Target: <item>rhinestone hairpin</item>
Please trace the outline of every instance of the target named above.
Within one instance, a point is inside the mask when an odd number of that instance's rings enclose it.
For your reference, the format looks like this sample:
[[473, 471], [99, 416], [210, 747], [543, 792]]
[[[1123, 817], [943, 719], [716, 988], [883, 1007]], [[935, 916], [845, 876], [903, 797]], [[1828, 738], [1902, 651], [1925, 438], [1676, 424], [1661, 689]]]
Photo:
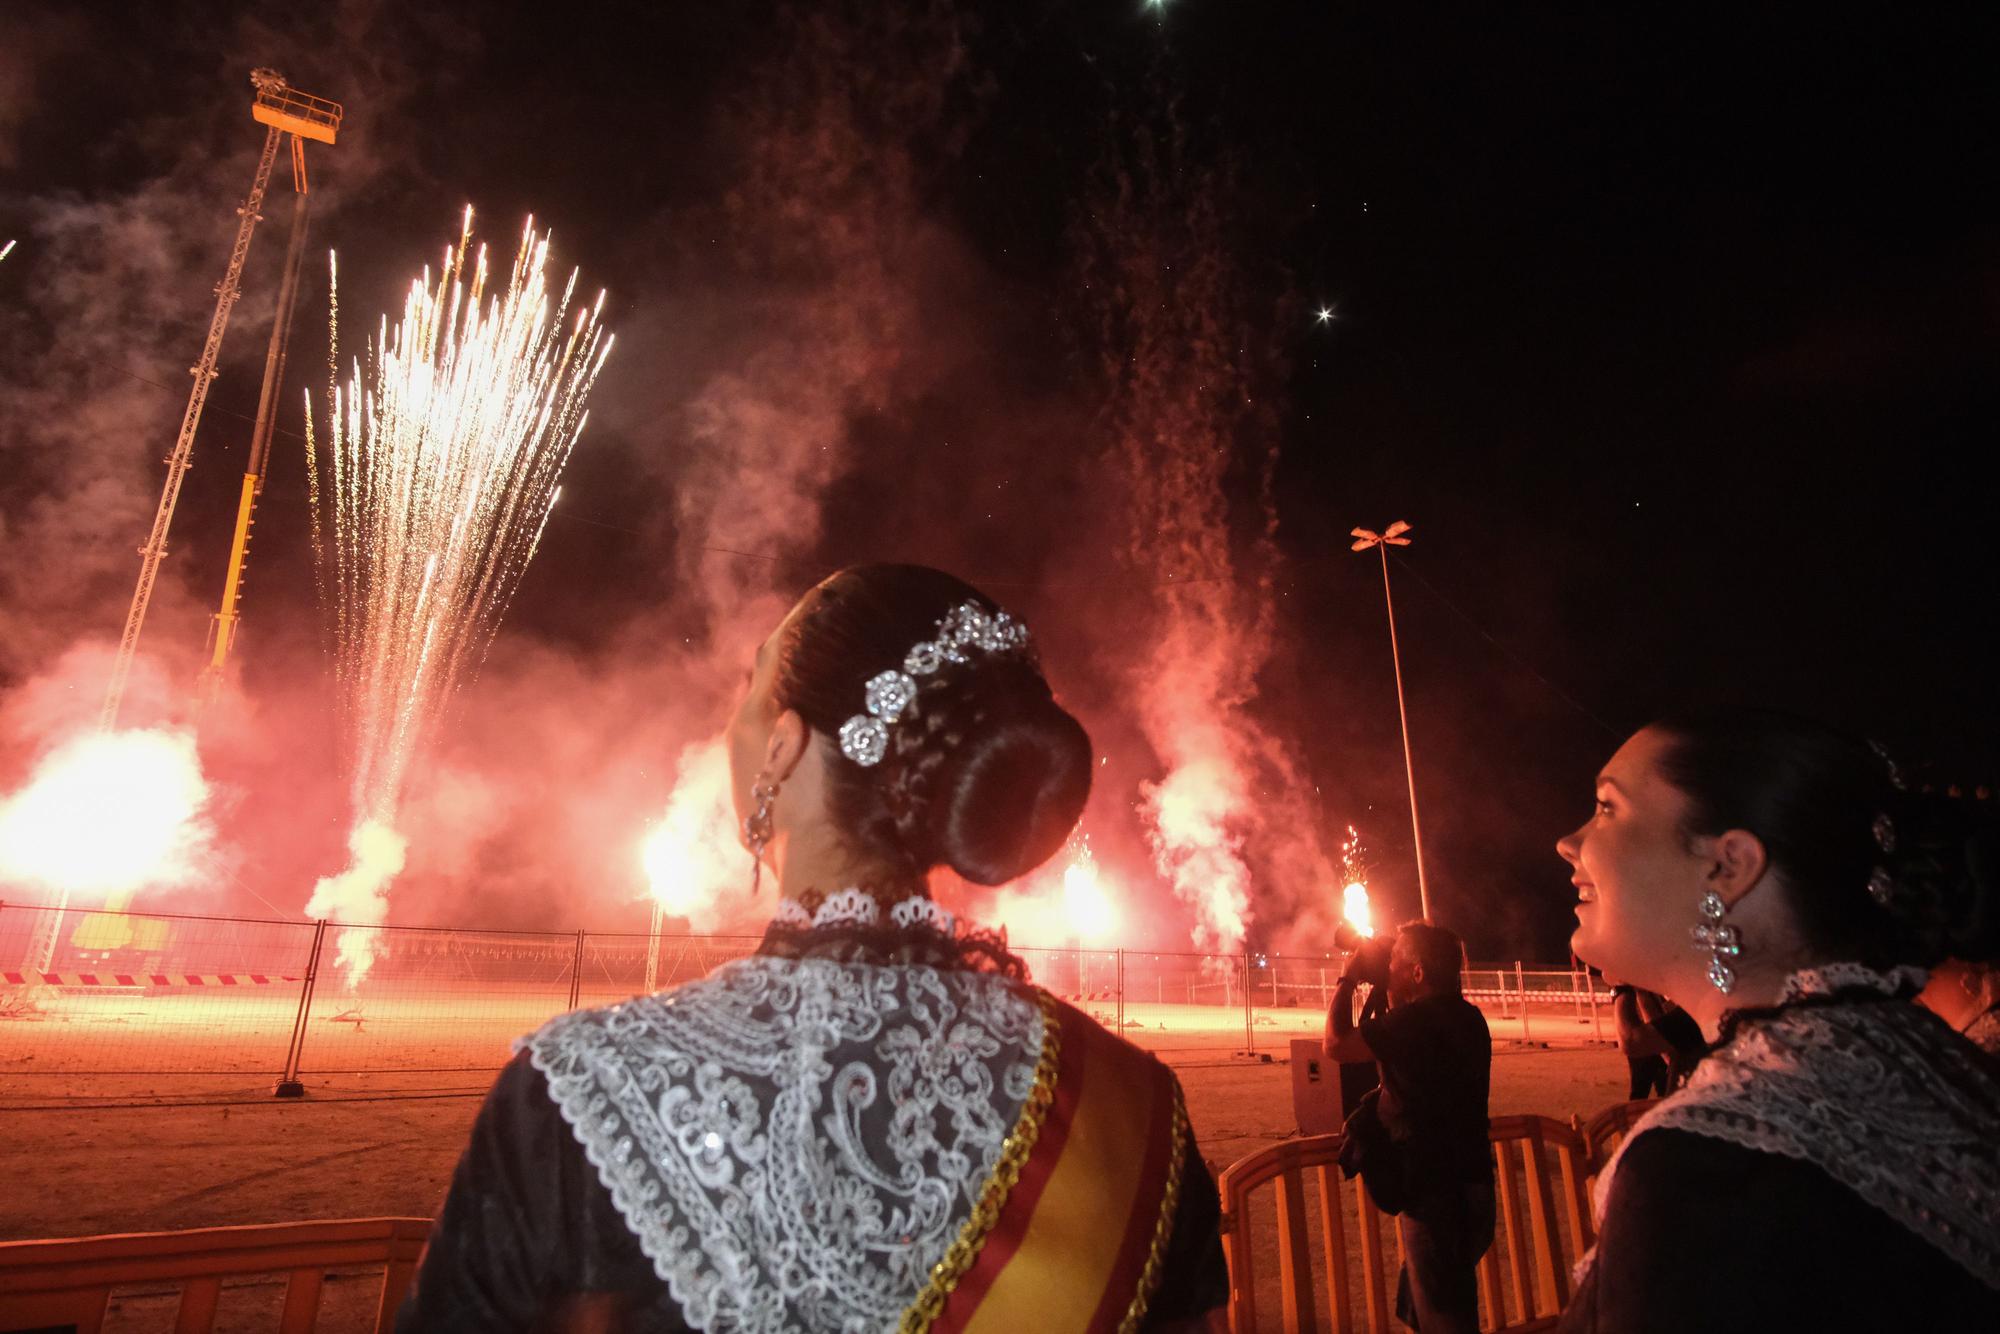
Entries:
[[991, 613], [968, 601], [949, 611], [938, 623], [932, 638], [915, 644], [906, 652], [901, 670], [890, 669], [876, 674], [866, 683], [864, 696], [865, 712], [854, 715], [841, 725], [838, 736], [842, 754], [861, 767], [873, 767], [886, 755], [890, 728], [917, 698], [917, 677], [936, 674], [947, 663], [967, 663], [974, 652], [998, 653], [1025, 649], [1031, 640], [1027, 628], [1004, 611]]

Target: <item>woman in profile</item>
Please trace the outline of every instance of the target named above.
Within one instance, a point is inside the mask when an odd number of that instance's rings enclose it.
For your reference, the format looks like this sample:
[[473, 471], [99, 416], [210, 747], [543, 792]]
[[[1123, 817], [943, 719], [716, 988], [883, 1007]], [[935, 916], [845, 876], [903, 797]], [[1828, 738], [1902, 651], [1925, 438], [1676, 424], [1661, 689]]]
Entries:
[[1682, 1089], [1647, 1112], [1621, 1145], [1597, 1184], [1598, 1243], [1559, 1329], [1605, 1332], [2000, 1328], [2000, 1067], [1913, 999], [1932, 964], [1952, 953], [1989, 958], [2000, 924], [1995, 832], [1973, 808], [1903, 792], [1881, 752], [1823, 726], [1776, 713], [1735, 711], [1663, 719], [1628, 739], [1598, 775], [1594, 816], [1557, 844], [1578, 889], [1573, 949], [1606, 972], [1679, 1001], [1715, 1042]]
[[757, 953], [665, 993], [560, 1017], [524, 1041], [481, 1110], [397, 1328], [778, 1331], [958, 1330], [1093, 1331], [1198, 1327], [1227, 1299], [1215, 1187], [1193, 1145], [1176, 1076], [1161, 1063], [1035, 987], [999, 937], [961, 927], [928, 897], [928, 872], [942, 864], [976, 884], [1001, 884], [1034, 869], [1061, 847], [1083, 811], [1094, 765], [1087, 734], [1053, 699], [1026, 629], [965, 582], [926, 567], [865, 565], [836, 574], [805, 595], [759, 649], [727, 738], [745, 846], [776, 874], [781, 903]]

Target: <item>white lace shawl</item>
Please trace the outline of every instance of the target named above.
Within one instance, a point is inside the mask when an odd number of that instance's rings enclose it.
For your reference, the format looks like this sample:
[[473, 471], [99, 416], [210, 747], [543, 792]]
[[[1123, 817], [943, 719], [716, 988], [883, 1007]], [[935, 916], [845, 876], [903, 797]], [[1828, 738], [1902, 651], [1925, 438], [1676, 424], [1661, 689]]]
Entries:
[[[1595, 1203], [1602, 1218], [1620, 1158], [1636, 1139], [1654, 1128], [1678, 1129], [1811, 1163], [1950, 1257], [1989, 1286], [2000, 1288], [2000, 1078], [1994, 1066], [1929, 1013], [1909, 1003], [1860, 1001], [1794, 1008], [1744, 1023], [1733, 1042], [1703, 1059], [1684, 1087], [1639, 1119], [1597, 1181]], [[1779, 1004], [1854, 986], [1890, 994], [1922, 984], [1920, 969], [1879, 973], [1851, 963], [1795, 972], [1785, 983]]]
[[1032, 1088], [1045, 1022], [1031, 989], [993, 974], [753, 955], [668, 993], [559, 1017], [522, 1043], [622, 1216], [694, 1330], [866, 1332], [894, 1328], [962, 1228]]

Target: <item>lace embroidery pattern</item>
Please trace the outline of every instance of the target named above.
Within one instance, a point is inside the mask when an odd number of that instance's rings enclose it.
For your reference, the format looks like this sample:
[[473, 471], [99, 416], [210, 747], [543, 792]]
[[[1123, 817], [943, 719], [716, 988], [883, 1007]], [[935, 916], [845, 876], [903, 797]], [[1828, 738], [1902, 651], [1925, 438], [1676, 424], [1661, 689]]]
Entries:
[[846, 888], [828, 895], [813, 914], [812, 925], [817, 928], [845, 925], [871, 926], [879, 922], [880, 910], [874, 898], [859, 888]]
[[[1642, 1133], [1668, 1127], [1811, 1163], [1933, 1245], [1991, 1287], [2000, 1288], [2000, 1085], [1992, 1069], [1930, 1013], [1906, 1002], [1861, 1002], [1789, 1010], [1746, 1024], [1732, 1043], [1703, 1060], [1685, 1086], [1639, 1119], [1597, 1183], [1596, 1208], [1602, 1216], [1620, 1157]], [[1907, 986], [1909, 977], [1843, 964], [1793, 974], [1781, 994], [1790, 1001], [1858, 985], [1891, 995]]]
[[[871, 927], [880, 924], [881, 912], [876, 900], [865, 891], [857, 888], [846, 888], [828, 896], [812, 914], [796, 899], [781, 897], [772, 919], [775, 924], [794, 929], [813, 929], [850, 926]], [[927, 897], [913, 895], [897, 902], [889, 909], [888, 918], [894, 926], [905, 929], [925, 928], [947, 936], [956, 929], [956, 918]]]
[[1048, 1024], [1032, 990], [993, 974], [753, 955], [669, 993], [559, 1017], [522, 1043], [622, 1216], [694, 1329], [758, 1334], [781, 1330], [835, 1331], [894, 1328], [972, 1212], [1034, 1083]]

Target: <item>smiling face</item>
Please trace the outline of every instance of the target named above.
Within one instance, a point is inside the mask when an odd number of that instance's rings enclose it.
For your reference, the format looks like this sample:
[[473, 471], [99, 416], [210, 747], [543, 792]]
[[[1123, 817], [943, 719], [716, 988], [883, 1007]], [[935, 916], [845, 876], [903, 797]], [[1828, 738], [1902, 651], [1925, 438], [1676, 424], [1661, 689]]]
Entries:
[[1609, 974], [1648, 989], [1669, 992], [1693, 956], [1689, 936], [1712, 862], [1699, 845], [1691, 847], [1680, 831], [1689, 800], [1661, 774], [1659, 761], [1668, 743], [1664, 736], [1648, 728], [1634, 735], [1613, 756], [1597, 779], [1593, 817], [1558, 842], [1557, 851], [1574, 868], [1577, 926], [1570, 943], [1578, 956]]

